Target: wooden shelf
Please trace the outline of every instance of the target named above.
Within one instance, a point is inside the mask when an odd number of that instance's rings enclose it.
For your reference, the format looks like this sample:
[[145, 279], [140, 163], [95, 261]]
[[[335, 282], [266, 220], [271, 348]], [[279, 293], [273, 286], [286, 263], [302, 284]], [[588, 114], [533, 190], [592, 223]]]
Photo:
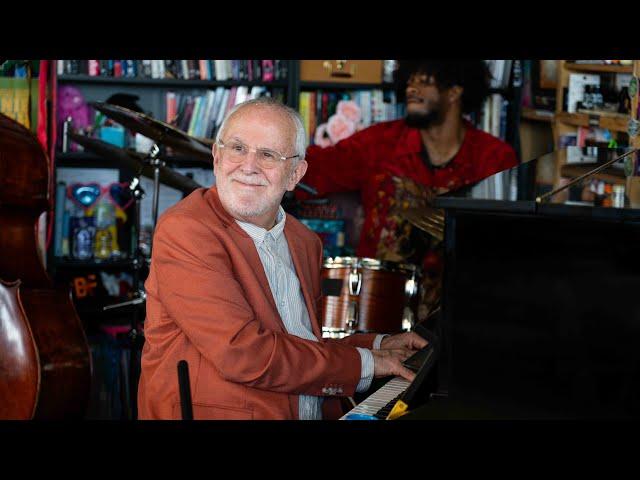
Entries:
[[627, 132], [629, 115], [617, 114], [595, 114], [591, 115], [584, 113], [578, 113], [556, 112], [555, 117], [556, 121], [573, 126], [596, 127], [618, 132]]
[[[545, 122], [552, 123], [554, 119], [554, 112], [542, 110], [538, 110], [527, 107], [522, 107], [522, 111], [521, 116], [526, 119]], [[541, 112], [547, 112], [545, 113], [539, 113]]]
[[285, 87], [289, 84], [287, 80], [276, 80], [268, 82], [260, 81], [228, 80], [224, 81], [206, 80], [163, 79], [124, 77], [111, 77], [80, 75], [58, 75], [58, 83], [81, 83], [110, 84], [140, 86], [173, 87], [192, 88], [205, 87], [231, 87], [240, 85], [247, 86], [258, 86]]
[[394, 83], [352, 83], [311, 81], [310, 81], [300, 81], [300, 89], [303, 90], [328, 89], [334, 90], [335, 89], [349, 89], [353, 90], [362, 89], [385, 89], [387, 90], [396, 88]]
[[[572, 164], [565, 164], [560, 167], [560, 176], [573, 179], [590, 172], [599, 166], [599, 164], [595, 163], [590, 165]], [[608, 168], [604, 170], [587, 177], [590, 179], [598, 179], [613, 184], [625, 184], [626, 178], [623, 171], [613, 168]]]
[[631, 65], [600, 64], [579, 64], [568, 62], [565, 63], [565, 68], [570, 71], [587, 72], [614, 73], [633, 73], [633, 66]]
[[110, 269], [114, 270], [127, 269], [131, 269], [135, 268], [133, 259], [111, 260], [82, 260], [54, 257], [53, 264], [56, 268], [65, 269]]

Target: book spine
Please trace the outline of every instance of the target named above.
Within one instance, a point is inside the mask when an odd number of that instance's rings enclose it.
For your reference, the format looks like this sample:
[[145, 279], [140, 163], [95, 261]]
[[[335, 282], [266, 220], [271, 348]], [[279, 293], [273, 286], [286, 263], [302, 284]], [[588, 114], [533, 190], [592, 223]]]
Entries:
[[274, 60], [262, 60], [262, 80], [266, 82], [270, 82], [274, 80], [273, 61]]
[[99, 76], [100, 72], [99, 60], [89, 60], [89, 75], [92, 76]]
[[55, 211], [55, 221], [54, 228], [55, 232], [54, 239], [54, 256], [58, 257], [62, 256], [63, 221], [65, 211], [66, 191], [66, 183], [62, 182], [58, 182], [56, 188]]

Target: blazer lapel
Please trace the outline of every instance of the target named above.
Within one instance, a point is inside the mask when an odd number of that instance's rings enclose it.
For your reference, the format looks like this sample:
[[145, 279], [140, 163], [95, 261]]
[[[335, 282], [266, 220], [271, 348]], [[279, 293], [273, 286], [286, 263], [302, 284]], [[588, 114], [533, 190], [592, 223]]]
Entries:
[[220, 202], [216, 187], [212, 186], [206, 193], [209, 202], [212, 208], [228, 231], [234, 238], [234, 242], [246, 257], [256, 278], [274, 313], [276, 320], [275, 326], [282, 332], [287, 332], [278, 312], [276, 304], [267, 278], [255, 244], [251, 238], [235, 221], [222, 206]]

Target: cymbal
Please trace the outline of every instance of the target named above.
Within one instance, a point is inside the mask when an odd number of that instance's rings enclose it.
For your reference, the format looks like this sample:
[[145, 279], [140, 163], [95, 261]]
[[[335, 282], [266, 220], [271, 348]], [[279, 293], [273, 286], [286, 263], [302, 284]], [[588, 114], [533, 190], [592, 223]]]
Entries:
[[[100, 140], [70, 132], [69, 135], [72, 140], [81, 145], [87, 150], [115, 163], [118, 167], [128, 169], [137, 174], [142, 168], [142, 175], [151, 179], [154, 179], [154, 167], [145, 163], [145, 155], [138, 152], [129, 151]], [[197, 188], [202, 187], [199, 183], [184, 175], [180, 174], [165, 166], [159, 166], [160, 176], [160, 182], [166, 185], [188, 194]]]
[[157, 142], [171, 147], [178, 151], [192, 156], [194, 160], [211, 165], [212, 161], [212, 155], [211, 148], [213, 141], [193, 137], [171, 125], [123, 107], [102, 102], [88, 102], [92, 107], [101, 112], [111, 119], [131, 130]]
[[441, 210], [430, 207], [413, 208], [409, 208], [400, 210], [399, 214], [413, 225], [431, 235], [441, 241], [444, 239], [444, 226], [445, 224], [444, 215]]

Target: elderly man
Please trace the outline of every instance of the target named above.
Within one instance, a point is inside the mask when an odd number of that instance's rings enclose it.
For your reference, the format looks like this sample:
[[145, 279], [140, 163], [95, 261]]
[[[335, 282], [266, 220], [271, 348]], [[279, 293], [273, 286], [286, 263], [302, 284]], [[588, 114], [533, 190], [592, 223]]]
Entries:
[[238, 105], [228, 114], [219, 130], [213, 152], [216, 187], [197, 190], [163, 214], [156, 229], [151, 269], [146, 283], [147, 313], [138, 400], [140, 419], [180, 419], [180, 409], [176, 365], [181, 358], [189, 362], [194, 419], [310, 419], [335, 418], [340, 412], [338, 399], [367, 389], [373, 377], [399, 375], [411, 380], [415, 375], [400, 363], [427, 342], [413, 332], [384, 337], [373, 334], [352, 335], [341, 341], [323, 339], [316, 311], [320, 301], [321, 240], [279, 206], [285, 191], [292, 190], [306, 172], [304, 128], [298, 113], [271, 99], [263, 98]]

